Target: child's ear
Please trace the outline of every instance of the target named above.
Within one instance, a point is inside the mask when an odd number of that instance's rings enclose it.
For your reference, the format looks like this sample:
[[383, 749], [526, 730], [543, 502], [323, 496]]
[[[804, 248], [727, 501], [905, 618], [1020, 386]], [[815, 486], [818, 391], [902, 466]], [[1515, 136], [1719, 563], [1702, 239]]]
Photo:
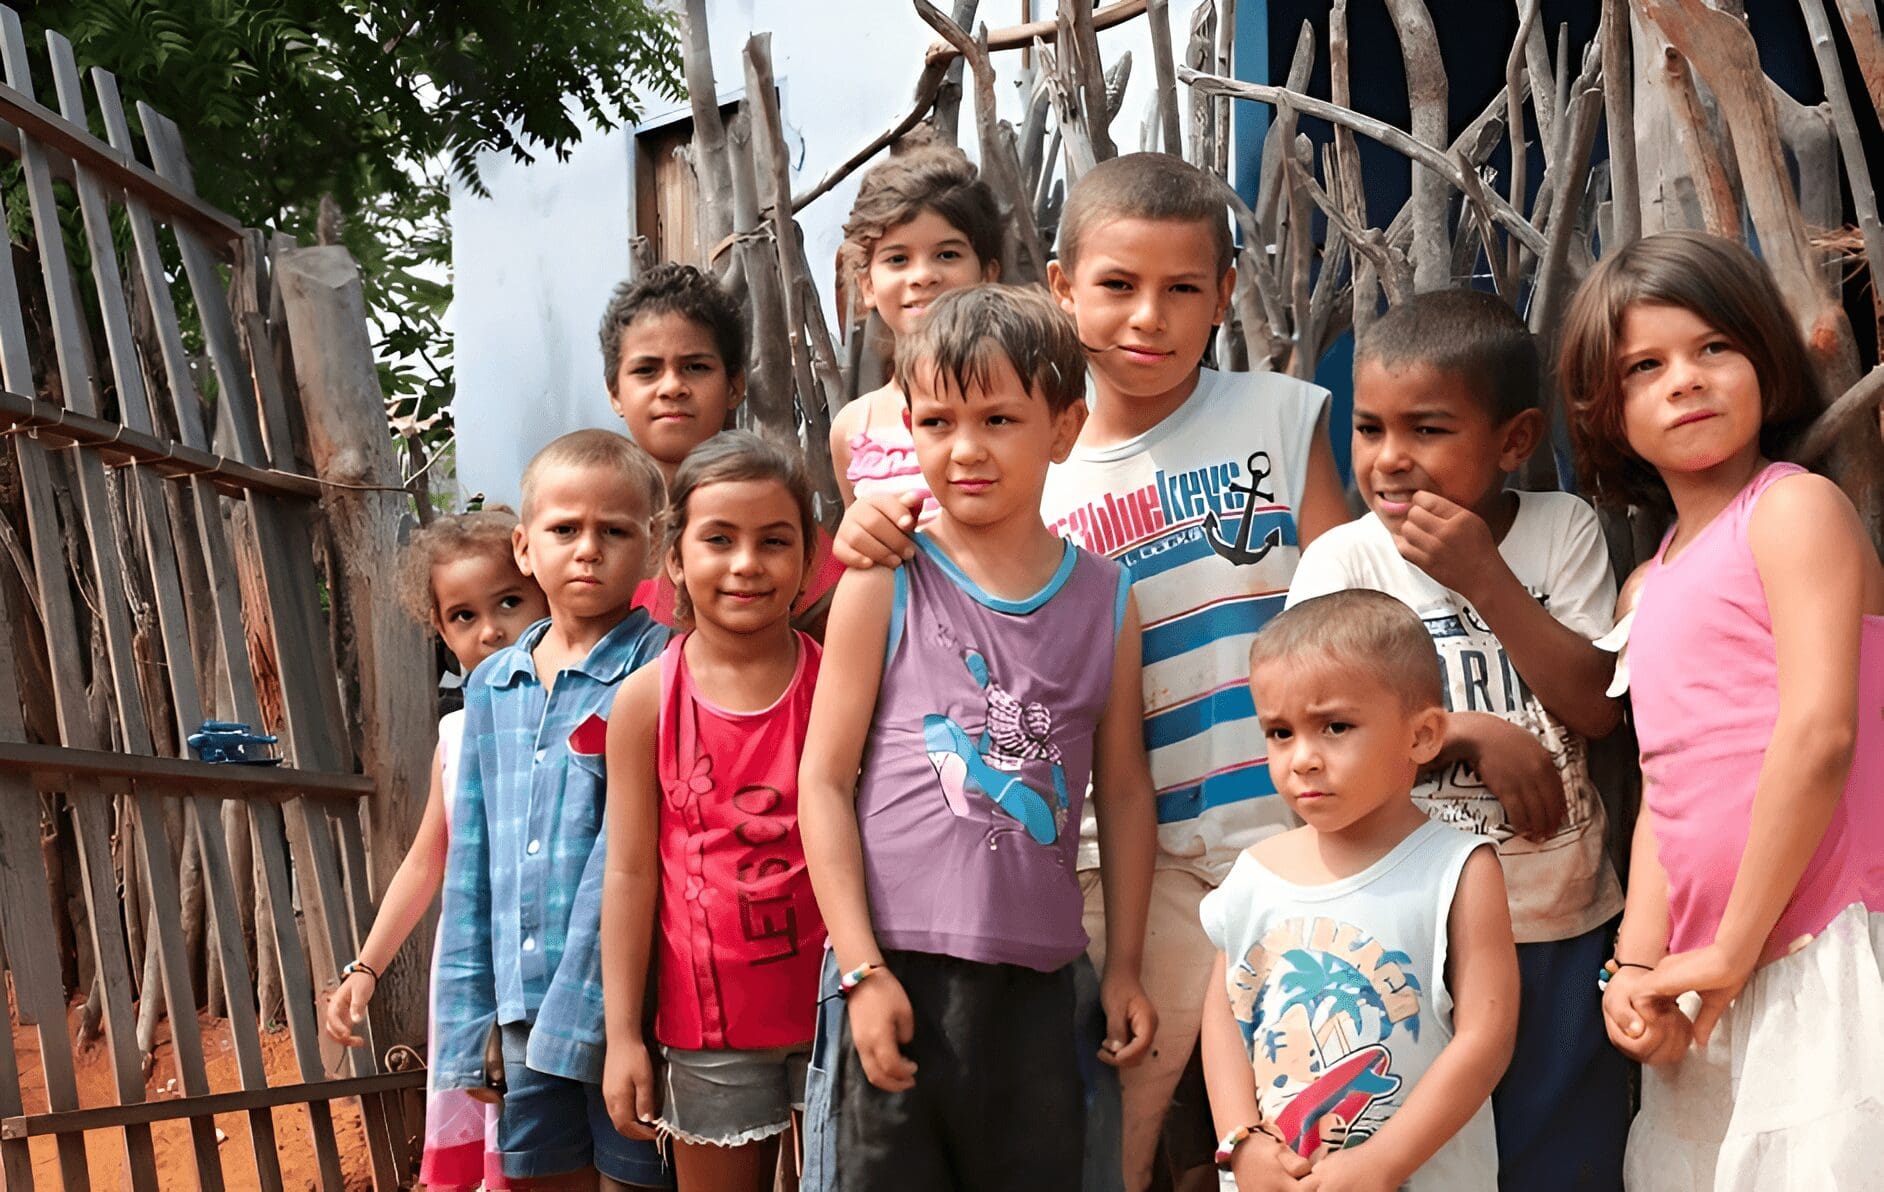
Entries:
[[1412, 720], [1413, 734], [1411, 758], [1421, 768], [1428, 766], [1435, 760], [1446, 742], [1448, 714], [1440, 707], [1429, 707], [1418, 713]]
[[1088, 415], [1087, 403], [1082, 399], [1072, 403], [1055, 416], [1055, 432], [1050, 459], [1056, 464], [1064, 463], [1076, 443]]
[[1542, 411], [1530, 408], [1518, 414], [1505, 423], [1500, 434], [1499, 468], [1505, 472], [1515, 471], [1527, 461], [1542, 442], [1544, 434], [1544, 421]]
[[1047, 268], [1047, 280], [1050, 291], [1063, 310], [1071, 316], [1075, 313], [1071, 278], [1058, 260], [1048, 262]]
[[1225, 317], [1233, 297], [1237, 273], [1233, 263], [1220, 279], [1213, 325], [1221, 324]]
[[869, 270], [867, 268], [856, 274], [856, 290], [859, 309], [868, 310], [875, 310], [875, 300], [874, 287]]
[[673, 549], [667, 551], [661, 562], [667, 578], [678, 590], [684, 587], [684, 581], [681, 560], [677, 544]]
[[742, 369], [729, 374], [729, 387], [728, 414], [738, 407], [746, 395], [747, 387], [747, 373]]
[[1000, 281], [1001, 269], [1001, 261], [997, 258], [985, 261], [982, 270], [982, 282], [987, 283], [995, 283]]
[[528, 553], [528, 536], [524, 525], [520, 523], [512, 529], [513, 559], [520, 573], [526, 576], [534, 577]]

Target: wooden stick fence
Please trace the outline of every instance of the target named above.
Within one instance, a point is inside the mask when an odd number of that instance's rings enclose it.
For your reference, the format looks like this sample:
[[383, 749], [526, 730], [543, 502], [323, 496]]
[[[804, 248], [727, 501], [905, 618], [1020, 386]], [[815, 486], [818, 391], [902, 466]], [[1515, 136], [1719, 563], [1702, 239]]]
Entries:
[[[0, 1041], [0, 1169], [9, 1188], [33, 1186], [29, 1137], [53, 1136], [64, 1188], [92, 1187], [84, 1134], [109, 1129], [122, 1135], [124, 1187], [159, 1187], [151, 1124], [187, 1119], [195, 1180], [206, 1190], [227, 1186], [213, 1113], [242, 1112], [258, 1188], [284, 1187], [274, 1106], [305, 1105], [318, 1187], [343, 1188], [343, 1159], [330, 1102], [359, 1098], [371, 1175], [379, 1188], [399, 1187], [413, 1170], [419, 1122], [403, 1120], [402, 1093], [422, 1082], [422, 1072], [382, 1073], [375, 1057], [388, 1032], [377, 1012], [347, 1080], [329, 1079], [316, 1019], [317, 985], [353, 954], [371, 908], [363, 809], [376, 783], [356, 775], [313, 546], [324, 530], [323, 485], [295, 460], [293, 392], [278, 371], [268, 321], [252, 311], [240, 335], [221, 269], [253, 281], [269, 275], [237, 223], [197, 199], [175, 124], [140, 104], [141, 147], [110, 74], [92, 71], [90, 100], [68, 41], [48, 35], [55, 112], [38, 101], [18, 16], [0, 7], [0, 146], [20, 159], [39, 275], [15, 270], [16, 253], [0, 252], [0, 413], [31, 552], [19, 608], [0, 584], [0, 686], [20, 697], [0, 700], [0, 930], [17, 1022], [37, 1028], [46, 1110], [28, 1112], [11, 1035]], [[105, 1028], [117, 1105], [80, 1105], [64, 978], [35, 811], [54, 792], [76, 840], [95, 999]], [[241, 1088], [214, 1089], [209, 1081], [181, 875], [195, 874], [209, 934], [205, 972], [218, 983]], [[248, 770], [185, 759], [184, 739], [212, 714], [281, 733], [289, 767]], [[276, 969], [297, 1078], [271, 1087], [264, 1061], [256, 963]], [[20, 643], [42, 640], [57, 741], [30, 741]], [[144, 1087], [158, 1011], [165, 1008], [181, 1097], [150, 1101]], [[113, 842], [113, 799], [124, 805], [118, 831], [133, 841], [121, 904]], [[200, 372], [172, 285], [185, 284], [208, 367]], [[62, 227], [76, 201], [87, 269], [74, 268]], [[247, 940], [252, 887], [266, 915]], [[331, 345], [309, 337], [299, 355], [318, 357]], [[291, 316], [311, 301], [291, 293], [282, 301]], [[28, 316], [43, 310], [49, 336]]]

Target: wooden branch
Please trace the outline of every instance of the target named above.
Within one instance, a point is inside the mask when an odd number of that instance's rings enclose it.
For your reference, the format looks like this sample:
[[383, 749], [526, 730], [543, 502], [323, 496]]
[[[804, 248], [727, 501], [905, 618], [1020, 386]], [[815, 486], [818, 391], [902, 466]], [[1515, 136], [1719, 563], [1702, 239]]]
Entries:
[[[962, 94], [961, 84], [964, 62], [959, 56], [949, 64], [938, 92], [931, 119], [931, 123], [940, 139], [952, 145], [959, 142], [959, 113]], [[955, 23], [965, 28], [973, 27], [980, 0], [956, 0], [952, 14]]]
[[1873, 289], [1874, 312], [1882, 309], [1878, 287], [1884, 284], [1884, 226], [1880, 225], [1873, 180], [1836, 49], [1822, 0], [1800, 0], [1824, 85], [1843, 158], [1855, 216], [1862, 238]]
[[[1215, 45], [1211, 72], [1226, 77], [1235, 77], [1232, 60], [1236, 25], [1236, 0], [1214, 0], [1215, 14]], [[1226, 179], [1230, 177], [1229, 160], [1230, 146], [1235, 134], [1231, 114], [1231, 100], [1225, 96], [1218, 103], [1213, 120], [1216, 135], [1213, 160], [1204, 167]]]
[[[1501, 88], [1475, 118], [1453, 141], [1447, 151], [1448, 159], [1462, 150], [1474, 165], [1482, 166], [1497, 143], [1504, 139], [1505, 90]], [[1387, 239], [1403, 252], [1410, 242], [1411, 222], [1409, 206], [1404, 205], [1386, 227]], [[1529, 93], [1528, 76], [1522, 83], [1527, 97]]]
[[794, 214], [829, 191], [917, 125], [933, 108], [944, 78], [955, 55], [940, 58], [931, 50], [925, 61], [923, 70], [917, 81], [911, 107], [902, 117], [830, 170], [813, 186], [793, 197], [791, 205]]
[[[1333, 126], [1333, 171], [1328, 175], [1347, 227], [1353, 229], [1353, 235], [1344, 233], [1341, 240], [1353, 246], [1350, 264], [1351, 323], [1358, 335], [1373, 321], [1378, 311], [1380, 284], [1376, 258], [1364, 250], [1360, 242], [1360, 230], [1366, 227], [1365, 190], [1354, 133], [1343, 125]], [[1349, 0], [1335, 0], [1329, 19], [1331, 98], [1338, 107], [1351, 108], [1351, 76], [1347, 12]]]
[[[1588, 171], [1597, 118], [1603, 107], [1600, 91], [1590, 86], [1573, 97], [1568, 113], [1565, 152], [1552, 169], [1561, 175], [1553, 194], [1548, 226], [1549, 246], [1540, 256], [1531, 317], [1531, 330], [1545, 345], [1554, 342], [1558, 312], [1569, 291], [1568, 253], [1581, 221], [1575, 217]], [[1584, 169], [1571, 174], [1570, 165], [1578, 161], [1584, 162]], [[1546, 352], [1547, 359], [1555, 353]]]
[[1640, 190], [1637, 169], [1636, 138], [1633, 113], [1633, 72], [1628, 0], [1604, 0], [1601, 22], [1602, 72], [1610, 172], [1612, 239], [1614, 247], [1621, 247], [1641, 236]]
[[1706, 229], [1712, 234], [1736, 240], [1743, 240], [1740, 197], [1723, 161], [1723, 155], [1715, 139], [1686, 58], [1670, 44], [1663, 54], [1663, 73], [1669, 95], [1669, 106], [1677, 137], [1686, 157]]
[[[1542, 0], [1520, 0], [1522, 10], [1519, 29], [1505, 64], [1506, 127], [1510, 142], [1510, 174], [1509, 201], [1514, 210], [1524, 211], [1529, 201], [1527, 182], [1529, 151], [1525, 137], [1524, 108], [1524, 53], [1539, 17]], [[1509, 240], [1505, 254], [1505, 272], [1513, 279], [1520, 275], [1521, 247], [1513, 240]], [[1540, 129], [1544, 126], [1540, 116]]]
[[1147, 0], [1147, 14], [1150, 25], [1155, 85], [1154, 97], [1161, 139], [1156, 147], [1175, 156], [1181, 156], [1183, 151], [1177, 104], [1175, 60], [1169, 17], [1169, 0]]
[[[1287, 89], [1202, 74], [1182, 67], [1178, 74], [1197, 91], [1223, 94], [1273, 105], [1285, 97], [1303, 113], [1347, 127], [1430, 168], [1461, 192], [1465, 185], [1458, 173], [1458, 167], [1440, 150], [1384, 122]], [[1543, 235], [1494, 191], [1486, 196], [1497, 220], [1530, 249], [1541, 254], [1549, 245]]]
[[[1286, 184], [1283, 167], [1284, 155], [1293, 149], [1293, 134], [1296, 123], [1293, 112], [1285, 119], [1278, 104], [1278, 115], [1266, 132], [1260, 158], [1256, 205], [1255, 210], [1261, 232], [1260, 249], [1276, 251], [1279, 269], [1282, 250], [1280, 241], [1281, 209], [1286, 203]], [[1305, 92], [1312, 70], [1315, 52], [1314, 29], [1311, 22], [1304, 20], [1298, 32], [1298, 37], [1284, 86], [1290, 91]], [[1226, 120], [1221, 126], [1229, 127]]]
[[[1030, 48], [1036, 41], [1052, 43], [1058, 31], [1058, 18], [1037, 20], [989, 31], [987, 49], [991, 52]], [[1118, 0], [1113, 4], [1090, 11], [1090, 24], [1094, 31], [1103, 31], [1142, 15], [1147, 11], [1148, 0]], [[962, 53], [961, 46], [945, 41], [931, 46], [927, 53], [929, 59], [942, 58], [945, 62]]]
[[1860, 72], [1879, 120], [1884, 123], [1884, 36], [1881, 32], [1876, 0], [1836, 0]]
[[744, 104], [729, 125], [734, 223], [733, 249], [746, 279], [750, 344], [748, 396], [745, 405], [752, 423], [783, 440], [796, 433], [797, 422], [792, 394], [791, 348], [778, 266], [759, 200], [759, 151], [752, 132], [753, 104]]
[[[1411, 114], [1412, 137], [1434, 147], [1444, 143], [1448, 134], [1447, 100], [1448, 83], [1441, 58], [1436, 31], [1424, 0], [1386, 0], [1400, 45]], [[1412, 178], [1413, 261], [1417, 286], [1422, 290], [1442, 288], [1450, 284], [1447, 181], [1451, 181], [1456, 189], [1465, 190], [1464, 182], [1416, 165]]]
[[1884, 365], [1877, 365], [1816, 417], [1792, 455], [1793, 461], [1809, 466], [1816, 463], [1826, 456], [1845, 434], [1857, 425], [1864, 415], [1875, 412], [1884, 396]]
[[[1376, 273], [1390, 305], [1398, 304], [1411, 295], [1412, 284], [1411, 267], [1392, 247], [1381, 229], [1364, 227], [1352, 222], [1342, 203], [1337, 203], [1311, 176], [1304, 179], [1305, 191], [1321, 210], [1329, 223], [1355, 252], [1366, 258]], [[1356, 319], [1357, 330], [1362, 324]]]
[[[1556, 83], [1556, 72], [1552, 65], [1547, 34], [1540, 19], [1532, 24], [1523, 42], [1527, 75], [1538, 126], [1539, 142], [1544, 151], [1546, 166], [1554, 159], [1558, 134], [1559, 115], [1562, 99]], [[1526, 0], [1515, 0], [1521, 12]]]
[[[1192, 88], [1187, 112], [1189, 127], [1189, 162], [1211, 172], [1216, 156], [1215, 144], [1218, 137], [1227, 134], [1215, 126], [1216, 105], [1212, 98]], [[1193, 8], [1183, 64], [1193, 71], [1215, 73], [1214, 25], [1216, 8], [1214, 0], [1203, 0]], [[1181, 68], [1179, 78], [1185, 77]]]
[[1255, 214], [1239, 193], [1224, 179], [1217, 177], [1219, 187], [1243, 235], [1244, 245], [1238, 256], [1238, 276], [1233, 298], [1244, 333], [1245, 347], [1251, 357], [1251, 368], [1257, 367], [1256, 350], [1260, 346], [1262, 359], [1272, 363], [1276, 357], [1276, 339], [1284, 323], [1280, 294], [1267, 262], [1267, 250], [1261, 239]]
[[[730, 208], [731, 176], [724, 124], [720, 111], [713, 67], [705, 0], [686, 0], [682, 15], [682, 41], [684, 69], [693, 122], [693, 161], [699, 176], [700, 241], [707, 246], [718, 244], [732, 233], [733, 220]], [[720, 267], [722, 278], [727, 266]]]
[[1830, 387], [1843, 389], [1856, 379], [1856, 358], [1849, 325], [1817, 262], [1792, 188], [1773, 102], [1751, 32], [1741, 20], [1707, 6], [1705, 0], [1636, 0], [1669, 40], [1697, 68], [1716, 97], [1732, 97], [1737, 109], [1726, 123], [1738, 159], [1748, 205], [1764, 259], [1768, 263]]
[[1060, 39], [1058, 56], [1061, 67], [1069, 75], [1068, 83], [1077, 82], [1077, 90], [1069, 86], [1079, 97], [1078, 108], [1083, 134], [1089, 142], [1095, 161], [1109, 160], [1118, 154], [1109, 132], [1110, 113], [1103, 65], [1093, 25], [1093, 12], [1087, 0], [1059, 0]]
[[1314, 369], [1311, 318], [1310, 274], [1313, 252], [1308, 203], [1299, 180], [1306, 171], [1301, 166], [1300, 155], [1308, 144], [1306, 136], [1296, 133], [1297, 119], [1294, 111], [1286, 102], [1279, 106], [1274, 128], [1281, 139], [1282, 181], [1287, 213], [1286, 238], [1277, 245], [1278, 250], [1287, 249], [1280, 257], [1288, 286], [1290, 348], [1288, 370], [1291, 375], [1304, 379], [1312, 377]]
[[[1464, 154], [1454, 156], [1460, 167], [1460, 176], [1467, 184], [1463, 193], [1469, 205], [1473, 224], [1480, 240], [1499, 296], [1510, 302], [1514, 299], [1515, 274], [1508, 269], [1496, 232], [1496, 224], [1486, 198], [1488, 187]], [[1452, 270], [1456, 285], [1477, 255], [1477, 248], [1469, 247], [1474, 237], [1462, 227], [1453, 255]]]

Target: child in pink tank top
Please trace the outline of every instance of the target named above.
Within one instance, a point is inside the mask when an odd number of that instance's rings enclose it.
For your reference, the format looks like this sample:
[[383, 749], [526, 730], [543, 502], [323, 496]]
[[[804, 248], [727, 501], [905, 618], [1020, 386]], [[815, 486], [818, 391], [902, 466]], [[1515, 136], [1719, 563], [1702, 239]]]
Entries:
[[1661, 233], [1607, 256], [1572, 303], [1561, 360], [1580, 464], [1601, 500], [1672, 507], [1675, 524], [1641, 571], [1625, 656], [1645, 776], [1625, 912], [1614, 957], [1604, 972], [1607, 1029], [1617, 1048], [1648, 1065], [1625, 1168], [1628, 1187], [1660, 1191], [1870, 1187], [1884, 1124], [1884, 610], [1884, 571], [1850, 502], [1833, 483], [1772, 459], [1820, 406], [1811, 360], [1769, 272], [1741, 245], [1697, 233]]
[[[608, 724], [608, 850], [604, 881], [603, 974], [608, 1034], [603, 1090], [610, 1115], [623, 1132], [645, 1137], [654, 1131], [672, 1143], [678, 1179], [686, 1186], [770, 1190], [778, 1168], [779, 1138], [802, 1108], [825, 932], [806, 869], [797, 823], [797, 773], [821, 654], [815, 640], [791, 627], [791, 610], [808, 576], [817, 537], [809, 487], [798, 459], [749, 433], [728, 431], [694, 450], [677, 470], [667, 516], [665, 566], [677, 594], [676, 617], [686, 629], [653, 665], [625, 680]], [[664, 1062], [657, 1074], [645, 1037], [651, 971], [653, 1034]]]

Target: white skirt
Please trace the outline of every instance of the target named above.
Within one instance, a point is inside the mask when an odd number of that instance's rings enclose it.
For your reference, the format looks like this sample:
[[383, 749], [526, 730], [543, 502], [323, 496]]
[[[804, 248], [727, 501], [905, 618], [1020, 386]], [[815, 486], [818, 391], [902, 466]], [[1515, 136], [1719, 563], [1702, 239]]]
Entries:
[[1643, 1068], [1642, 1106], [1629, 1135], [1624, 1184], [1632, 1192], [1857, 1192], [1884, 1189], [1884, 916], [1853, 903], [1803, 949], [1760, 968], [1720, 1021], [1706, 1049], [1694, 1050], [1676, 1064]]

